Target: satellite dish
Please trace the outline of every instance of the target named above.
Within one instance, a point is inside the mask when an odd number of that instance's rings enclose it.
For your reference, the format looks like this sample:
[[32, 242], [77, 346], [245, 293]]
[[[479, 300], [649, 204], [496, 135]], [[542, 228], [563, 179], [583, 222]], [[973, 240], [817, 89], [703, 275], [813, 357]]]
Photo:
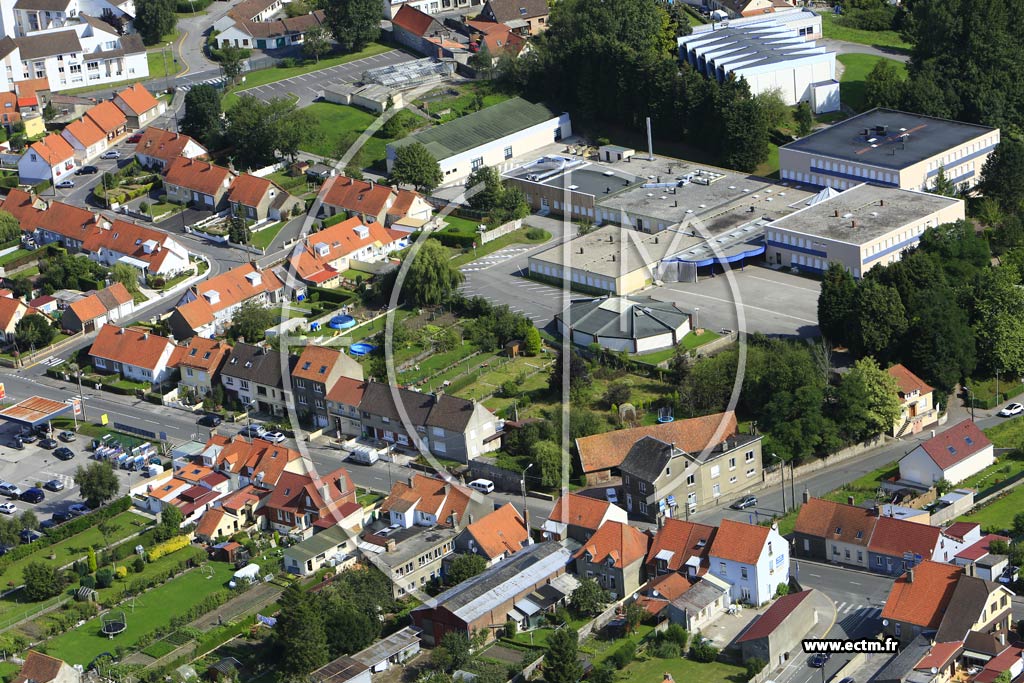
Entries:
[[889, 622], [889, 620], [887, 619], [883, 619], [882, 621], [882, 625], [884, 626], [888, 626]]

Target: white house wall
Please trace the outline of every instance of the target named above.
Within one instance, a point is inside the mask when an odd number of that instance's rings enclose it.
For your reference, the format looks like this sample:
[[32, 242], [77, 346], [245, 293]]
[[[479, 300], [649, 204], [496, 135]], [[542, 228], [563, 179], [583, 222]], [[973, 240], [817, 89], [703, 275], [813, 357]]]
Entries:
[[829, 53], [809, 57], [776, 65], [769, 69], [765, 67], [756, 67], [752, 69], [740, 69], [734, 72], [737, 77], [745, 78], [750, 86], [751, 93], [755, 95], [775, 89], [779, 89], [787, 105], [794, 106], [800, 102], [813, 100], [812, 85], [824, 81], [831, 81], [835, 79], [835, 53]]

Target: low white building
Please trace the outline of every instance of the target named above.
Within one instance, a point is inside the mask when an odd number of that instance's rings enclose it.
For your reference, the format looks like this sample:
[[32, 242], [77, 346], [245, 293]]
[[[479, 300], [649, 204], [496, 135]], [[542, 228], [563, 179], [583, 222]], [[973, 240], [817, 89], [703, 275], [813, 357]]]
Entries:
[[770, 601], [780, 584], [789, 584], [789, 543], [779, 534], [777, 524], [768, 527], [727, 520], [722, 521], [709, 552], [709, 573], [729, 584], [731, 600], [758, 606]]
[[407, 5], [428, 14], [460, 10], [471, 16], [477, 13], [466, 11], [472, 8], [479, 9], [483, 4], [478, 0], [382, 0], [383, 6], [383, 19], [392, 20], [401, 7]]
[[650, 301], [644, 302], [623, 297], [602, 297], [593, 299], [578, 299], [571, 302], [566, 312], [555, 315], [559, 332], [563, 337], [570, 336], [573, 343], [579, 346], [588, 347], [595, 343], [606, 349], [631, 353], [641, 353], [676, 347], [691, 330], [691, 314], [680, 309], [674, 303]]
[[513, 168], [513, 157], [527, 154], [572, 135], [571, 121], [568, 113], [561, 113], [542, 104], [534, 104], [520, 98], [512, 99], [459, 118], [445, 124], [420, 131], [387, 145], [387, 169], [391, 173], [398, 149], [416, 143], [422, 143], [439, 163], [442, 174], [442, 186], [462, 183], [472, 172], [483, 166], [493, 167], [503, 172]]
[[994, 464], [994, 446], [972, 420], [967, 419], [922, 443], [900, 460], [899, 465], [901, 479], [930, 487], [942, 479], [954, 485]]
[[35, 184], [49, 180], [55, 184], [72, 175], [76, 165], [76, 150], [64, 137], [56, 133], [50, 133], [44, 138], [32, 144], [22, 155], [18, 162], [19, 181], [23, 184]]
[[89, 352], [94, 368], [101, 372], [116, 373], [129, 380], [154, 383], [166, 381], [173, 374], [168, 365], [175, 346], [168, 338], [157, 335], [140, 328], [124, 328], [107, 324], [101, 328]]
[[704, 75], [722, 82], [731, 75], [746, 80], [753, 95], [777, 89], [788, 106], [807, 101], [816, 114], [839, 110], [839, 84], [836, 77], [835, 52], [813, 41], [812, 37], [821, 36], [821, 17], [809, 9], [778, 12], [768, 15], [695, 26], [693, 34], [677, 38], [680, 58]]
[[[349, 534], [342, 526], [331, 526], [284, 550], [283, 563], [285, 571], [300, 576], [310, 576], [324, 567], [332, 567], [340, 570], [344, 566], [355, 561], [358, 537], [356, 533]], [[361, 507], [356, 514], [361, 518]], [[357, 519], [356, 528], [360, 526]]]

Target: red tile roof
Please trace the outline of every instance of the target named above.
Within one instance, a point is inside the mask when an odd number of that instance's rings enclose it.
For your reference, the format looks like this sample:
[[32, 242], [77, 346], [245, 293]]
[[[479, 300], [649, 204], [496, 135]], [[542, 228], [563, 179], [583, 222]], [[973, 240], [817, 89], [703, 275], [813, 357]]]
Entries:
[[740, 643], [767, 637], [779, 627], [810, 594], [811, 590], [805, 590], [798, 593], [789, 594], [780, 598], [765, 612], [748, 627], [734, 642]]
[[[314, 511], [317, 517], [322, 517], [346, 503], [355, 502], [355, 489], [350, 476], [345, 469], [340, 468], [322, 477], [315, 477], [308, 474], [299, 474], [287, 471], [282, 472], [274, 489], [264, 500], [264, 510], [281, 509], [297, 512]], [[324, 486], [328, 487], [329, 501], [324, 498], [322, 492]]]
[[105, 315], [108, 311], [106, 307], [97, 295], [92, 294], [70, 304], [68, 307], [74, 314], [77, 319], [82, 322], [88, 322]]
[[44, 138], [32, 144], [29, 148], [33, 151], [47, 163], [51, 166], [55, 166], [60, 163], [74, 158], [74, 150], [70, 144], [59, 134], [55, 133], [50, 133]]
[[965, 548], [958, 553], [955, 558], [973, 561], [980, 559], [989, 553], [991, 543], [995, 541], [1000, 541], [1009, 543], [1011, 539], [1005, 536], [994, 534], [986, 534], [973, 544]]
[[90, 355], [128, 365], [154, 370], [165, 352], [172, 346], [172, 342], [168, 339], [141, 328], [122, 328], [108, 324], [101, 328], [90, 350]]
[[0, 297], [0, 330], [7, 330], [11, 325], [18, 313], [27, 314], [27, 306], [20, 299], [16, 299], [9, 297]]
[[416, 200], [422, 198], [419, 194], [413, 191], [403, 189], [399, 189], [395, 201], [387, 211], [389, 215], [403, 217], [407, 215], [413, 204]]
[[350, 406], [358, 406], [361, 400], [366, 387], [366, 382], [346, 377], [340, 377], [328, 391], [327, 395], [327, 399], [333, 402]]
[[650, 565], [656, 561], [658, 554], [668, 550], [673, 556], [667, 560], [667, 569], [674, 572], [679, 570], [690, 557], [695, 556], [702, 558], [707, 557], [717, 530], [716, 527], [672, 518], [664, 519], [664, 526], [657, 531], [647, 555], [646, 564]]
[[392, 22], [394, 25], [418, 36], [423, 36], [435, 21], [433, 17], [410, 5], [404, 4], [394, 16]]
[[232, 176], [229, 169], [194, 159], [183, 157], [177, 157], [172, 161], [165, 174], [165, 182], [212, 196], [228, 189]]
[[577, 552], [574, 557], [581, 558], [586, 554], [590, 554], [590, 562], [597, 564], [605, 564], [608, 558], [613, 558], [613, 567], [624, 568], [645, 557], [650, 539], [648, 535], [636, 528], [620, 522], [608, 521], [603, 524]]
[[902, 557], [904, 553], [910, 552], [920, 556], [925, 559], [931, 559], [934, 550], [938, 545], [941, 529], [910, 521], [881, 516], [877, 521], [874, 532], [868, 547], [870, 551], [885, 555]]
[[254, 176], [250, 174], [242, 174], [235, 178], [231, 184], [228, 195], [228, 201], [246, 206], [257, 207], [263, 199], [272, 188], [276, 188], [279, 193], [284, 191], [267, 179]]
[[916, 391], [923, 395], [932, 392], [933, 388], [928, 385], [920, 378], [902, 364], [896, 364], [887, 369], [889, 375], [896, 379], [899, 389], [900, 394], [906, 396]]
[[651, 595], [655, 597], [663, 598], [671, 602], [689, 591], [693, 584], [684, 576], [676, 572], [668, 573], [651, 580], [647, 583], [646, 588]]
[[342, 353], [337, 349], [313, 345], [309, 345], [304, 347], [292, 372], [292, 377], [322, 383], [326, 382], [334, 367], [339, 361]]
[[[283, 284], [273, 272], [268, 270], [260, 271], [251, 263], [246, 263], [194, 286], [192, 290], [196, 297], [193, 301], [180, 305], [176, 309], [194, 330], [213, 321], [216, 312], [244, 302], [261, 294], [279, 291], [283, 288]], [[258, 275], [258, 283], [254, 284], [255, 280]], [[211, 295], [216, 291], [216, 296]]]
[[720, 524], [718, 531], [715, 536], [710, 553], [712, 557], [730, 560], [745, 564], [756, 564], [766, 543], [770, 531], [769, 527], [744, 523], [725, 519]]
[[448, 483], [442, 480], [420, 474], [413, 474], [411, 487], [407, 482], [395, 482], [389, 495], [381, 505], [381, 512], [388, 512], [395, 504], [416, 504], [417, 510], [434, 515], [439, 526], [450, 526], [450, 518], [453, 513], [457, 516], [456, 522], [461, 524], [472, 493], [460, 486]]
[[[391, 187], [378, 183], [353, 179], [345, 176], [337, 176], [328, 180], [323, 193], [323, 203], [347, 211], [374, 216], [378, 216], [385, 210], [396, 195], [396, 191]], [[403, 10], [409, 6], [403, 6]]]
[[679, 420], [669, 423], [617, 430], [580, 438], [576, 441], [583, 472], [593, 472], [619, 466], [635, 442], [648, 435], [667, 443], [674, 443], [678, 448], [691, 453], [700, 453], [705, 447], [719, 443], [737, 432], [737, 422], [734, 412], [725, 412], [695, 418]]
[[150, 126], [145, 132], [136, 145], [134, 153], [148, 156], [168, 162], [181, 156], [187, 145], [191, 142], [203, 149], [204, 155], [206, 150], [197, 142], [187, 135], [177, 133]]
[[225, 514], [223, 510], [219, 508], [213, 508], [206, 511], [202, 516], [195, 530], [196, 535], [212, 538]]
[[112, 224], [104, 220], [101, 226], [92, 225], [82, 237], [82, 250], [98, 254], [103, 249], [132, 257], [147, 262], [152, 270], [158, 270], [164, 258], [173, 251], [178, 250], [182, 258], [187, 258], [187, 252], [166, 232], [121, 220], [115, 219]]
[[[1024, 653], [1024, 649], [1016, 645], [1011, 645], [987, 662], [982, 671], [975, 676], [972, 683], [992, 683], [1004, 672], [1010, 671], [1012, 665], [1020, 659]], [[924, 669], [923, 661], [915, 668]], [[962, 646], [962, 643], [950, 643], [945, 645], [953, 645]]]
[[950, 662], [963, 649], [963, 642], [955, 642], [938, 643], [934, 643], [929, 651], [917, 664], [914, 668], [920, 670], [929, 670], [933, 667], [940, 670], [944, 669]]
[[945, 470], [969, 458], [980, 451], [991, 446], [991, 442], [970, 418], [965, 420], [930, 439], [920, 445], [940, 469]]
[[124, 103], [133, 114], [137, 116], [141, 115], [159, 106], [158, 100], [139, 82], [125, 89], [115, 93]]
[[64, 130], [85, 147], [89, 147], [106, 139], [106, 135], [91, 119], [83, 118], [74, 121], [66, 126]]
[[869, 545], [878, 517], [873, 510], [816, 498], [812, 498], [800, 508], [794, 531], [810, 536], [865, 546]]
[[25, 683], [31, 681], [35, 683], [48, 683], [57, 677], [61, 668], [65, 663], [61, 660], [34, 650], [30, 650], [18, 675], [14, 680], [14, 683]]
[[91, 108], [86, 112], [85, 117], [89, 118], [100, 129], [109, 135], [114, 133], [119, 129], [127, 125], [127, 120], [124, 113], [112, 102], [108, 100], [100, 103]]
[[212, 373], [218, 369], [228, 353], [232, 349], [229, 345], [223, 342], [196, 336], [176, 347], [168, 366], [173, 368], [188, 367], [200, 369]]
[[962, 541], [963, 541], [966, 536], [976, 529], [980, 529], [980, 524], [972, 522], [957, 522], [945, 528], [942, 532], [947, 536]]
[[549, 516], [549, 520], [554, 522], [596, 531], [600, 527], [612, 504], [604, 500], [588, 497], [573, 493], [569, 493], [556, 500], [553, 508]]
[[[938, 628], [958, 580], [963, 571], [961, 567], [925, 560], [915, 567], [912, 572], [908, 572], [896, 579], [891, 589], [880, 617], [931, 629]], [[911, 523], [907, 523], [916, 526], [924, 526]]]
[[506, 553], [513, 554], [517, 552], [527, 545], [529, 535], [522, 517], [510, 502], [467, 526], [465, 530], [473, 537], [482, 553], [489, 559], [502, 558]]
[[325, 280], [337, 274], [332, 264], [369, 245], [386, 246], [407, 236], [400, 234], [393, 234], [376, 221], [364, 225], [359, 217], [353, 217], [310, 235], [296, 246], [291, 257], [291, 264], [296, 274], [303, 279], [314, 280], [322, 273], [326, 273]]

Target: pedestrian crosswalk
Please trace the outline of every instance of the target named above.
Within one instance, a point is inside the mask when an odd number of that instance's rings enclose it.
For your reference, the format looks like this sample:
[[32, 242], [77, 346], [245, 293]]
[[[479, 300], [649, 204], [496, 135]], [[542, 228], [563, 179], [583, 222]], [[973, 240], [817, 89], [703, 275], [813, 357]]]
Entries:
[[876, 614], [880, 614], [881, 609], [877, 607], [872, 607], [867, 605], [850, 602], [842, 602], [836, 604], [836, 610], [837, 614], [863, 613], [859, 616], [864, 616], [869, 613]]
[[192, 87], [203, 84], [212, 85], [216, 87], [223, 87], [226, 83], [226, 79], [223, 77], [217, 77], [204, 80], [200, 82], [177, 86], [177, 89], [187, 93]]
[[464, 267], [460, 268], [460, 271], [465, 273], [483, 270], [511, 259], [530, 249], [530, 247], [506, 247], [474, 261]]
[[53, 356], [49, 356], [38, 363], [44, 365], [48, 367], [55, 367], [64, 363], [65, 359]]

